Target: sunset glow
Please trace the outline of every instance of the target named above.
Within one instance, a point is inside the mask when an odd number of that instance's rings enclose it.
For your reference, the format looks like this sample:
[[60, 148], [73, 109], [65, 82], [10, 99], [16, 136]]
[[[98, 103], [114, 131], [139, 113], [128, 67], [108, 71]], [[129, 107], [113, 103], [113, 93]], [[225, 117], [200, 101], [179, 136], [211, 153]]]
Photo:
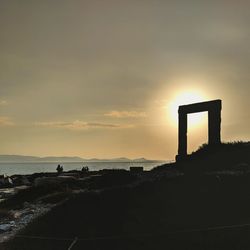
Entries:
[[[250, 17], [249, 13], [250, 1], [202, 1], [112, 1], [68, 1], [64, 0], [46, 1], [1, 1], [0, 16], [1, 37], [0, 42], [0, 155], [60, 156], [78, 156], [84, 158], [108, 159], [121, 157], [174, 160], [178, 149], [178, 106], [186, 104], [221, 99], [223, 103], [221, 115], [221, 135], [223, 141], [250, 140], [250, 123], [249, 108], [250, 78], [249, 67], [250, 55], [249, 50], [250, 34], [249, 29]], [[207, 140], [208, 119], [207, 112], [202, 113], [188, 114], [188, 151], [194, 151]]]
[[[193, 103], [202, 102], [206, 100], [206, 99], [203, 94], [197, 91], [188, 91], [186, 92], [182, 92], [178, 93], [168, 105], [168, 114], [170, 118], [171, 123], [175, 126], [179, 125], [178, 124], [178, 109], [180, 105], [185, 105]], [[207, 118], [206, 115], [208, 115], [204, 112], [200, 113], [196, 113], [188, 115], [188, 124], [191, 129], [196, 127], [199, 126], [205, 122]]]

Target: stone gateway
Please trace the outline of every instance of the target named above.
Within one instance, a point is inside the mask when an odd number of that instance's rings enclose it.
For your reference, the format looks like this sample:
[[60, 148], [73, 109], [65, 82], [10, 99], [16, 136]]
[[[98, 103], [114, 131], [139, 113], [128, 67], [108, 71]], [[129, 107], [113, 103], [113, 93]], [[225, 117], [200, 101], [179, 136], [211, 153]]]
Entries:
[[183, 159], [187, 156], [187, 115], [191, 113], [194, 113], [208, 111], [208, 144], [211, 145], [220, 144], [221, 142], [221, 117], [222, 101], [220, 100], [215, 100], [211, 101], [191, 104], [187, 105], [179, 106], [178, 115], [179, 115], [178, 148], [178, 154], [176, 157], [176, 161]]

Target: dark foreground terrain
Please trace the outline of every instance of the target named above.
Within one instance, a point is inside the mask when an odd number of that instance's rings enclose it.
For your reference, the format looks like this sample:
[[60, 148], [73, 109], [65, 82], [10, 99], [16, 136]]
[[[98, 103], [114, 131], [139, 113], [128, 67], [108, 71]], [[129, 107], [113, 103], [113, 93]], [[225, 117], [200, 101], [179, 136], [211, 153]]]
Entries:
[[[87, 184], [68, 184], [68, 189], [85, 188], [85, 192], [57, 192], [60, 201], [60, 195], [68, 197], [65, 201], [54, 207], [46, 214], [32, 221], [26, 228], [21, 231], [10, 241], [1, 245], [0, 249], [7, 250], [74, 249], [107, 249], [111, 250], [140, 249], [195, 249], [199, 250], [206, 249], [250, 249], [250, 143], [238, 143], [236, 144], [227, 144], [213, 149], [206, 147], [201, 148], [188, 159], [182, 162], [161, 166], [149, 172], [137, 175], [126, 172], [115, 172], [100, 176]], [[32, 194], [32, 186], [30, 191], [22, 194], [23, 198], [28, 194]], [[56, 196], [51, 200], [49, 199], [45, 202], [53, 202]], [[51, 188], [47, 185], [45, 194]], [[75, 244], [70, 247], [75, 238]], [[5, 207], [9, 204], [7, 200]], [[11, 204], [15, 204], [13, 199]]]

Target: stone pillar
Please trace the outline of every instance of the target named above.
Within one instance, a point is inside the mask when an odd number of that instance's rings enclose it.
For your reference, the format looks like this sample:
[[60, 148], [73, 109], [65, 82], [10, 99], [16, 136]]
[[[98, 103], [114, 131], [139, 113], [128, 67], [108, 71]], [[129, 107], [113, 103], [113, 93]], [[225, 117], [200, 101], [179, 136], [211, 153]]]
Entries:
[[187, 154], [187, 114], [179, 111], [179, 130], [178, 147], [178, 158], [185, 157]]
[[220, 144], [221, 142], [221, 109], [219, 108], [215, 108], [217, 109], [209, 110], [208, 115], [208, 144], [211, 145]]

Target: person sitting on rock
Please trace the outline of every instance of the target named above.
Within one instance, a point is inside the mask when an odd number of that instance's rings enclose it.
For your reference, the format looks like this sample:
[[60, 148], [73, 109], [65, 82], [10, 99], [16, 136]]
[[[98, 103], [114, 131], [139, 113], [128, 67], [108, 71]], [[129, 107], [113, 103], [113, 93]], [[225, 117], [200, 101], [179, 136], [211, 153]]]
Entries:
[[58, 173], [59, 174], [63, 172], [63, 166], [61, 166], [60, 163], [57, 167], [57, 169], [56, 169]]
[[82, 167], [82, 172], [88, 172], [89, 170], [88, 166], [84, 167]]

